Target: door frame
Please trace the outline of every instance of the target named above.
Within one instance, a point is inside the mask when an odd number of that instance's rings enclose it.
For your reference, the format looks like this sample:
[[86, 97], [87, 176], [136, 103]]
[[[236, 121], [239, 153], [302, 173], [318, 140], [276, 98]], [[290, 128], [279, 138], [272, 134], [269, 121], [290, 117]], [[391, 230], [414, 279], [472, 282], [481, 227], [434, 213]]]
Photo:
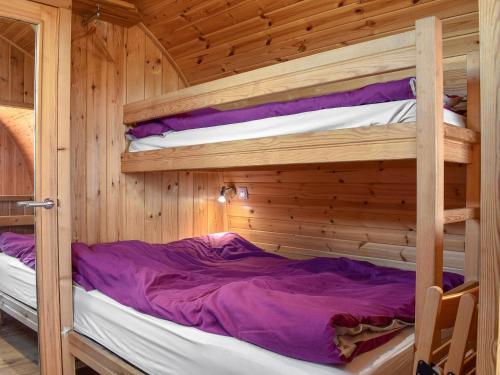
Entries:
[[72, 301], [71, 252], [70, 150], [70, 81], [71, 37], [71, 10], [68, 1], [60, 1], [54, 6], [46, 5], [47, 1], [36, 2], [25, 0], [9, 0], [1, 3], [0, 16], [20, 20], [38, 25], [36, 54], [35, 59], [36, 76], [35, 107], [36, 120], [35, 135], [35, 200], [50, 198], [58, 203], [52, 210], [38, 209], [35, 214], [36, 221], [37, 275], [37, 285], [40, 373], [44, 375], [61, 375], [74, 373], [74, 360], [69, 354], [65, 333], [73, 326], [73, 314], [71, 305], [60, 301]]

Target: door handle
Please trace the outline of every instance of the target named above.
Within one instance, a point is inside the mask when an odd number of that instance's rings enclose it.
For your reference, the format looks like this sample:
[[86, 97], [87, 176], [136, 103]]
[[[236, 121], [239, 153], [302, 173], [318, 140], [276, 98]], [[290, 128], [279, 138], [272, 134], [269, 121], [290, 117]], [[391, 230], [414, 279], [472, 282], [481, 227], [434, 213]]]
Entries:
[[48, 198], [42, 201], [18, 201], [17, 204], [19, 207], [32, 208], [37, 208], [42, 207], [46, 209], [51, 209], [55, 206], [55, 202], [51, 199]]

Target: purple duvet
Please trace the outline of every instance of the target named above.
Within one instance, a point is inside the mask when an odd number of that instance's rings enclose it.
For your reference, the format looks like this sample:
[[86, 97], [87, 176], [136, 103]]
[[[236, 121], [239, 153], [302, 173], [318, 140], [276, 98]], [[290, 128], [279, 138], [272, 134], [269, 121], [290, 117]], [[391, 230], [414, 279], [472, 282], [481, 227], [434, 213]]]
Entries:
[[197, 110], [187, 113], [139, 123], [137, 127], [130, 129], [127, 133], [137, 138], [142, 138], [153, 135], [159, 135], [168, 131], [179, 131], [245, 122], [249, 121], [313, 111], [331, 108], [346, 107], [410, 99], [415, 98], [411, 83], [414, 78], [406, 78], [401, 80], [372, 84], [355, 90], [284, 102], [268, 103], [252, 107], [225, 111], [220, 111], [210, 108]]
[[0, 251], [10, 256], [14, 257], [18, 259], [24, 264], [33, 269], [35, 269], [36, 262], [35, 245], [34, 235], [30, 234], [20, 234], [9, 232], [5, 232], [0, 234]]
[[[153, 245], [138, 241], [127, 241], [89, 246], [81, 243], [73, 244], [74, 280], [88, 290], [97, 289], [120, 303], [144, 313], [194, 327], [210, 333], [232, 336], [284, 355], [310, 361], [331, 364], [347, 363], [356, 355], [380, 345], [393, 337], [394, 332], [358, 344], [352, 356], [344, 357], [336, 344], [336, 327], [355, 327], [362, 323], [379, 326], [389, 325], [395, 318], [412, 323], [414, 319], [414, 295], [415, 273], [376, 266], [370, 263], [350, 260], [345, 258], [335, 259], [319, 258], [302, 261], [289, 260], [263, 251], [236, 234], [227, 233], [183, 240], [162, 245]], [[449, 289], [464, 282], [460, 275], [444, 274], [444, 288]]]
[[[340, 364], [348, 362], [357, 355], [385, 343], [395, 335], [395, 331], [357, 343], [353, 352], [345, 357], [337, 344], [336, 329], [357, 327], [361, 323], [383, 327], [398, 319], [410, 323], [414, 321], [414, 295], [415, 273], [348, 259], [317, 258], [303, 261], [295, 261], [265, 252], [236, 234], [226, 233], [182, 240], [163, 245], [153, 245], [138, 241], [127, 241], [89, 246], [81, 243], [73, 244], [73, 279], [87, 290], [97, 289], [120, 303], [145, 313], [216, 334], [232, 336], [284, 355], [310, 361], [329, 364]], [[35, 266], [34, 236], [2, 232], [0, 236], [0, 251], [19, 259], [31, 268]], [[464, 277], [446, 272], [443, 281], [445, 291], [461, 284]]]

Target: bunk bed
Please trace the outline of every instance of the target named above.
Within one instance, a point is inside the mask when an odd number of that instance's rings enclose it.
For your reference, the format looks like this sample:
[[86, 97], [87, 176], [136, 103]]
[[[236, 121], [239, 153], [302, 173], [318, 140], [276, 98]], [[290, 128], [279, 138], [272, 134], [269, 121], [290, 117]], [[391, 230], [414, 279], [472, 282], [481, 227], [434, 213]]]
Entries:
[[[256, 100], [265, 101], [284, 93], [302, 97], [318, 88], [351, 80], [368, 82], [375, 77], [416, 69], [417, 85], [416, 122], [324, 131], [158, 149], [150, 151], [126, 152], [122, 155], [121, 171], [125, 173], [179, 170], [216, 170], [229, 168], [240, 169], [281, 165], [413, 159], [417, 160], [417, 214], [416, 325], [417, 334], [421, 322], [424, 296], [429, 287], [443, 285], [443, 224], [466, 221], [465, 280], [478, 280], [479, 202], [479, 182], [478, 60], [475, 54], [467, 55], [468, 96], [468, 114], [466, 128], [454, 126], [443, 122], [443, 66], [441, 22], [432, 16], [416, 22], [416, 30], [315, 55], [181, 90], [124, 106], [124, 122], [130, 124], [205, 108], [232, 105], [250, 106]], [[101, 373], [137, 374], [142, 373], [126, 361], [133, 361], [122, 354], [124, 360], [117, 357], [110, 348], [114, 341], [120, 346], [140, 336], [132, 334], [126, 341], [112, 340], [118, 331], [108, 331], [108, 343], [84, 336], [86, 332], [75, 324], [75, 329], [68, 333], [70, 353]], [[465, 207], [451, 210], [444, 210], [444, 162], [467, 164], [467, 203]], [[388, 347], [382, 349], [387, 360], [366, 369], [366, 373], [395, 373], [411, 369], [413, 357], [413, 338], [399, 340], [400, 350], [390, 356]], [[117, 313], [121, 306], [113, 301], [103, 297], [101, 303]], [[147, 318], [131, 310], [126, 310], [129, 318], [140, 322]], [[333, 369], [312, 366], [305, 371], [335, 373]], [[82, 321], [81, 312], [75, 309], [75, 321]], [[95, 314], [99, 307], [94, 305]]]
[[[37, 332], [38, 326], [36, 307], [36, 278], [35, 271], [21, 263], [19, 260], [3, 253], [0, 248], [0, 315], [4, 312], [33, 330]], [[31, 200], [31, 196], [8, 195], [0, 196], [0, 232], [11, 231], [16, 231], [24, 233], [33, 233], [34, 217], [32, 210], [23, 208], [16, 207], [16, 202], [23, 200]]]

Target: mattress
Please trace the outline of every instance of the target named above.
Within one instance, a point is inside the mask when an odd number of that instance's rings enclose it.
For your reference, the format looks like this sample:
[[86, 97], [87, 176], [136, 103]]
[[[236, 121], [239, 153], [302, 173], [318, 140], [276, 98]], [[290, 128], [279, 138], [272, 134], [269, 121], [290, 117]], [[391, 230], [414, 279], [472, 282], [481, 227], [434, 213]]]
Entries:
[[36, 276], [35, 271], [25, 265], [15, 258], [0, 252], [0, 291], [21, 302], [35, 309], [37, 305], [36, 292]]
[[[160, 136], [151, 136], [139, 139], [133, 139], [129, 146], [129, 152], [147, 151], [165, 148], [180, 147], [230, 141], [251, 139], [284, 135], [331, 130], [412, 122], [416, 122], [416, 99], [404, 100], [358, 106], [334, 108], [276, 117], [239, 123], [173, 132], [167, 132]], [[465, 117], [444, 108], [444, 122], [450, 125], [465, 127]]]
[[[105, 347], [109, 350], [150, 375], [180, 374], [187, 375], [227, 375], [237, 373], [243, 375], [265, 374], [274, 375], [345, 375], [358, 374], [367, 375], [412, 347], [414, 342], [413, 329], [406, 329], [389, 342], [369, 352], [360, 355], [346, 366], [329, 366], [302, 361], [280, 355], [234, 338], [212, 334], [140, 313], [115, 301], [96, 290], [89, 292], [78, 286], [74, 286], [74, 329]], [[15, 258], [0, 253], [0, 290], [14, 298], [36, 309], [36, 282], [35, 271], [23, 264]]]
[[240, 374], [299, 375], [324, 375], [370, 374], [383, 363], [395, 358], [404, 351], [412, 347], [414, 340], [413, 331], [409, 328], [383, 346], [359, 356], [350, 364], [342, 367], [327, 366], [298, 360], [286, 357], [233, 338], [212, 334], [140, 313], [117, 302], [97, 291], [86, 292], [80, 287], [74, 287], [75, 303], [75, 331], [87, 336], [149, 374], [218, 375]]

